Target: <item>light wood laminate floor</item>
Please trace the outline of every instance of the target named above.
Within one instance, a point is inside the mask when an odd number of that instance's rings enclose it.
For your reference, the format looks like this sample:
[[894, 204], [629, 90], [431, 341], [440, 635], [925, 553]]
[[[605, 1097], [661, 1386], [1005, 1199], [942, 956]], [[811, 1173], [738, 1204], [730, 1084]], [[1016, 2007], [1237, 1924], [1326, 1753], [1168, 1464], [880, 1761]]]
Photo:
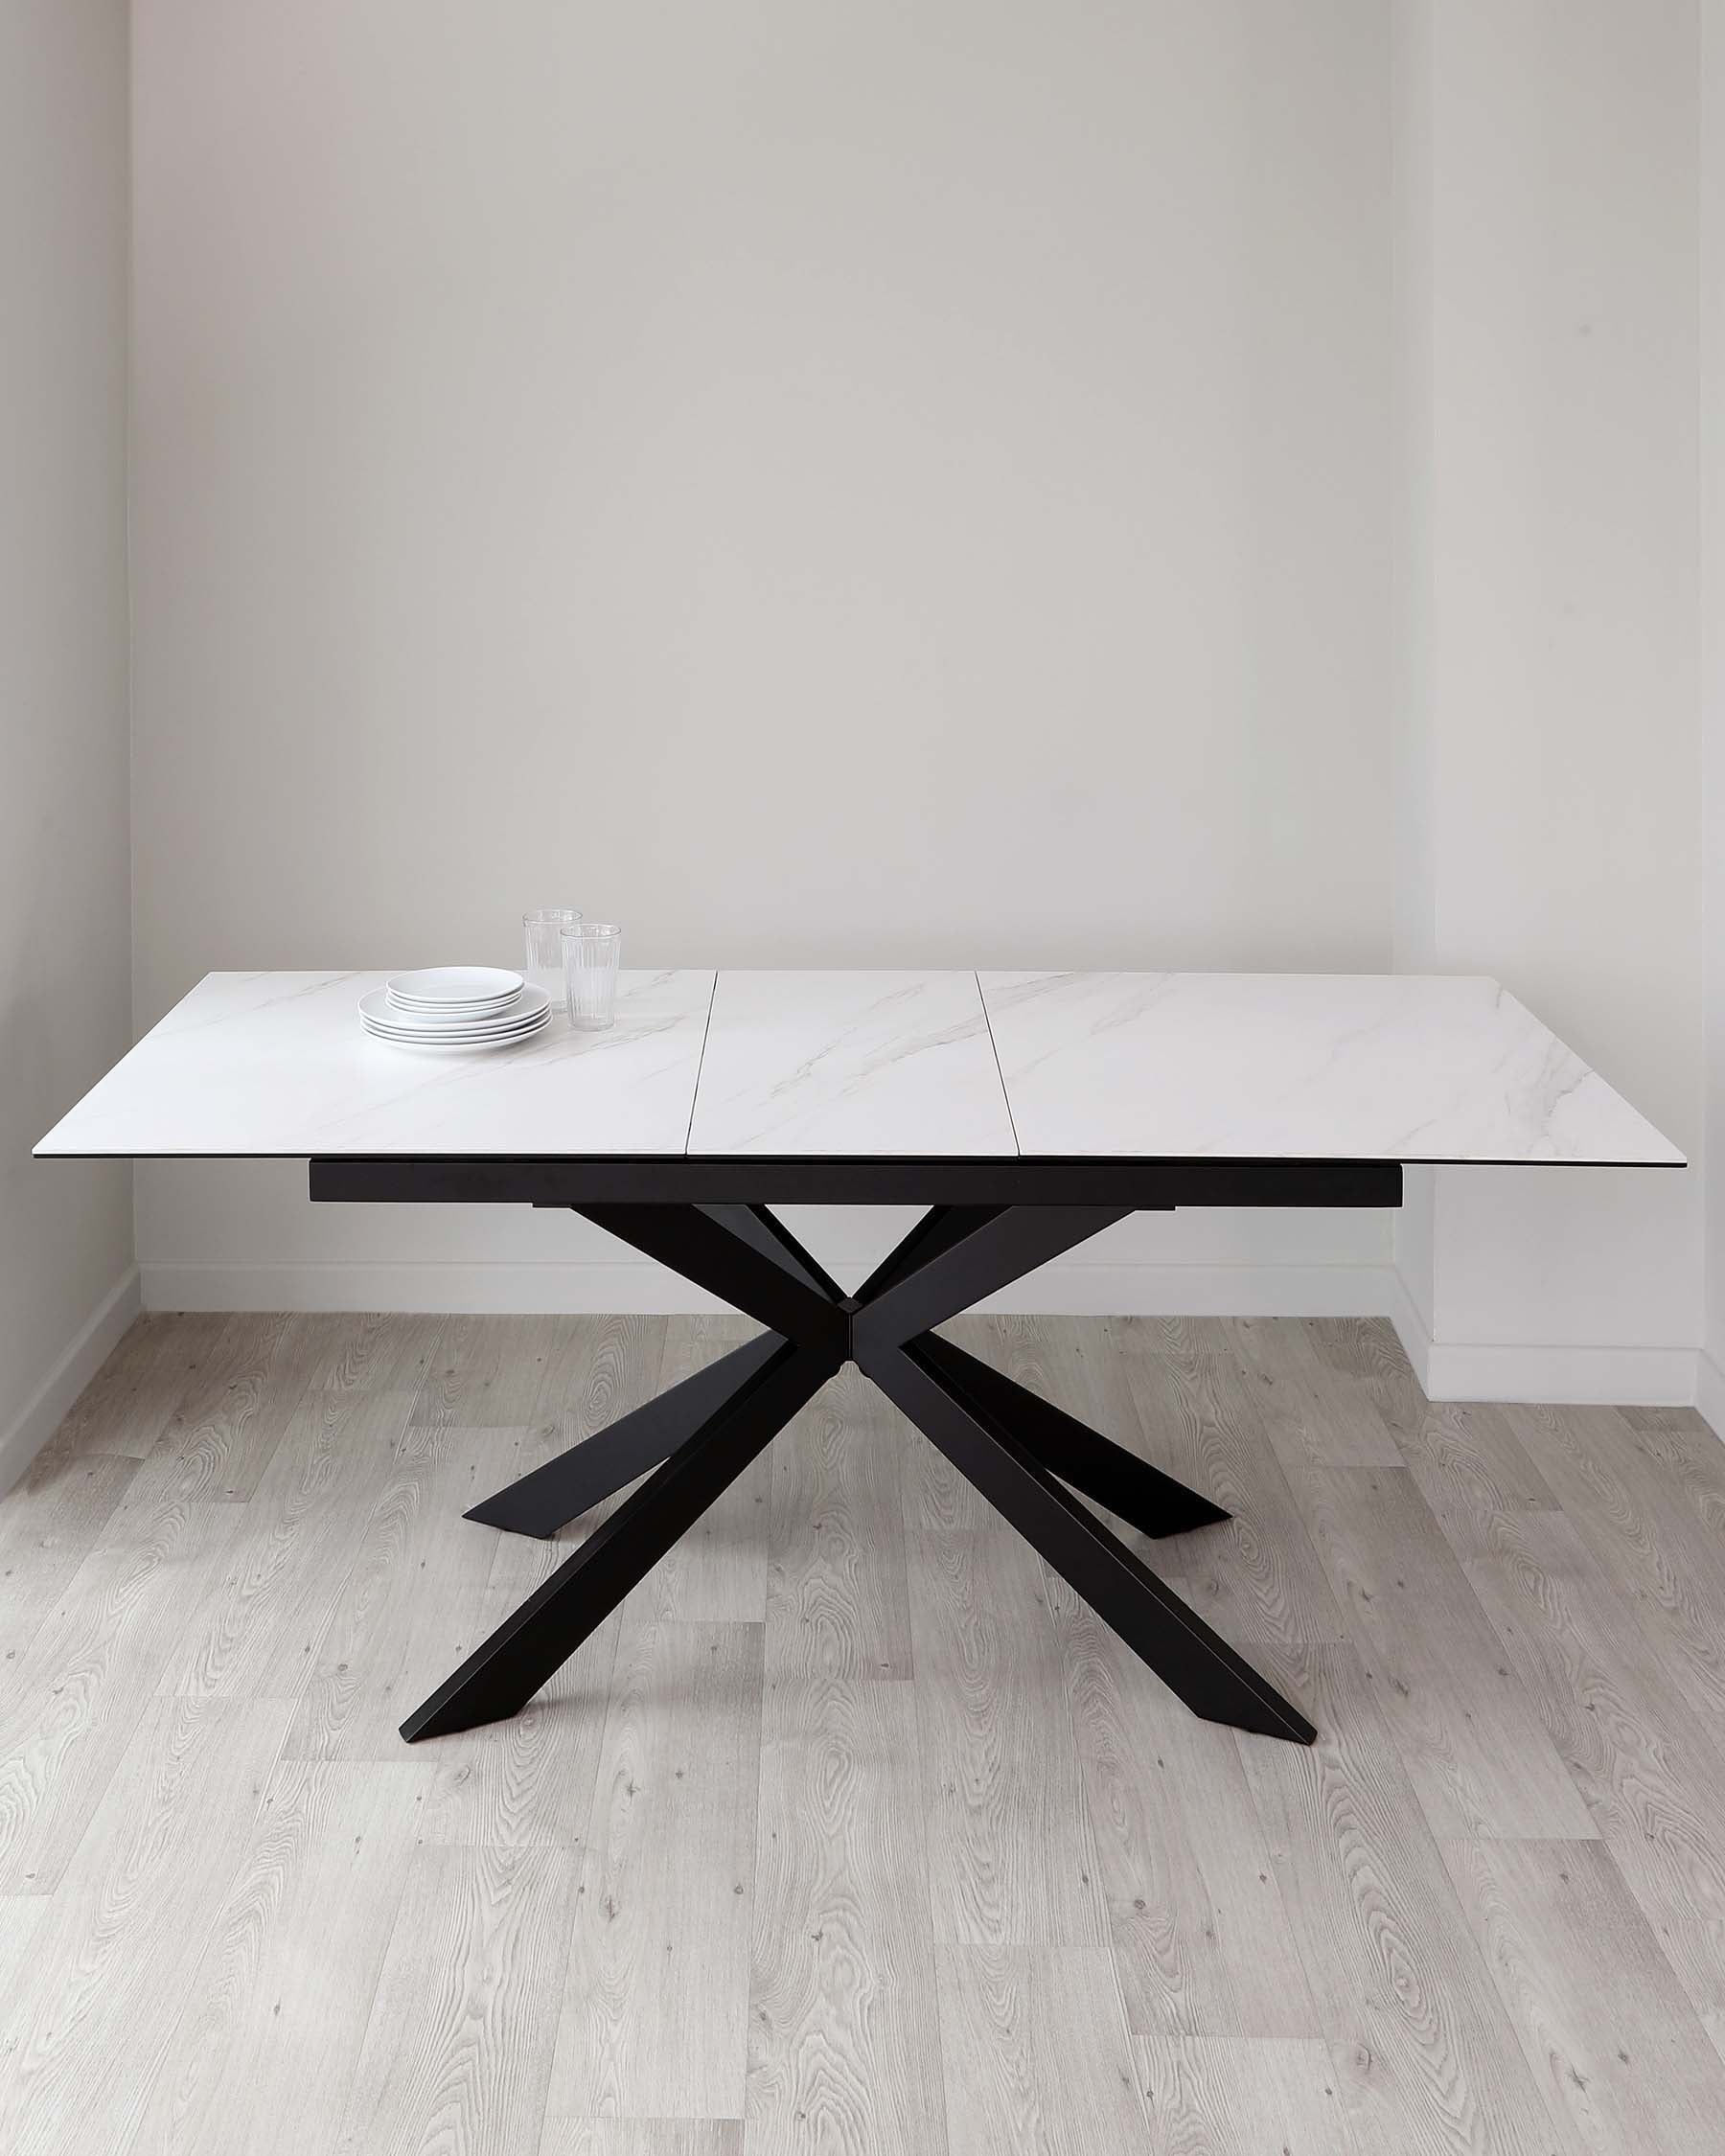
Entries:
[[1229, 1525], [1144, 1549], [1153, 1564], [1320, 1723], [1311, 1751], [1196, 1722], [851, 1368], [832, 1383], [517, 1721], [409, 1750], [395, 1725], [593, 1524], [545, 1547], [464, 1522], [472, 1501], [748, 1334], [741, 1320], [244, 1316], [141, 1319], [0, 1516], [0, 2145], [9, 2156], [489, 2150], [503, 2156], [959, 2156], [1501, 2151], [1506, 2156], [1700, 2156], [1725, 2126], [1725, 1448], [1690, 1411], [1427, 1406], [1386, 1326], [1372, 1322], [964, 1319], [954, 1336], [1233, 1509]]

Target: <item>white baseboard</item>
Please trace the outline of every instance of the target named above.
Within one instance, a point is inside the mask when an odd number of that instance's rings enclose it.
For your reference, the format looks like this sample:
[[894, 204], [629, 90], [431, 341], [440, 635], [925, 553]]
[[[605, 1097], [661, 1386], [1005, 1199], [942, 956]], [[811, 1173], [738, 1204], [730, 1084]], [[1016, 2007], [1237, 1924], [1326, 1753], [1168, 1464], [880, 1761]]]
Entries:
[[[370, 1263], [225, 1267], [145, 1265], [142, 1296], [147, 1309], [400, 1310], [412, 1312], [541, 1313], [583, 1312], [678, 1313], [724, 1310], [723, 1303], [656, 1264], [623, 1259], [589, 1263]], [[1327, 1316], [1381, 1314], [1387, 1268], [1369, 1265], [1258, 1266], [1172, 1266], [1056, 1262], [978, 1307], [987, 1310], [1042, 1312], [1052, 1315]]]
[[1393, 1324], [1419, 1385], [1432, 1401], [1670, 1406], [1689, 1405], [1696, 1399], [1697, 1357], [1693, 1348], [1625, 1345], [1460, 1342], [1434, 1341], [1398, 1273], [1392, 1267], [1390, 1291], [1384, 1311]]
[[1438, 1401], [1488, 1401], [1595, 1405], [1689, 1406], [1695, 1398], [1696, 1352], [1690, 1348], [1557, 1344], [1434, 1343], [1429, 1351], [1421, 1383], [1429, 1398]]
[[[1385, 1317], [1392, 1323], [1422, 1388], [1433, 1400], [1677, 1405], [1696, 1399], [1697, 1357], [1692, 1348], [1434, 1342], [1396, 1269], [1390, 1265], [1142, 1265], [1056, 1261], [978, 1307], [984, 1309], [1067, 1315]], [[720, 1310], [725, 1306], [657, 1265], [622, 1259], [586, 1263], [375, 1263], [143, 1267], [143, 1304], [146, 1309], [452, 1312], [552, 1314], [566, 1312], [678, 1313]], [[1725, 1387], [1714, 1367], [1717, 1406]]]
[[143, 1306], [148, 1310], [220, 1311], [249, 1310], [509, 1314], [610, 1313], [632, 1314], [715, 1312], [727, 1306], [657, 1265], [627, 1260], [582, 1262], [369, 1262], [229, 1266], [143, 1265]]
[[1368, 1264], [1232, 1265], [1090, 1264], [1075, 1261], [1051, 1264], [977, 1306], [983, 1311], [1037, 1313], [1059, 1316], [1336, 1317], [1382, 1315], [1386, 1267]]
[[84, 1323], [0, 1438], [0, 1496], [11, 1489], [24, 1473], [142, 1308], [139, 1270], [130, 1267]]
[[1696, 1377], [1694, 1403], [1699, 1412], [1717, 1434], [1725, 1438], [1725, 1370], [1710, 1353], [1702, 1349], [1696, 1357]]

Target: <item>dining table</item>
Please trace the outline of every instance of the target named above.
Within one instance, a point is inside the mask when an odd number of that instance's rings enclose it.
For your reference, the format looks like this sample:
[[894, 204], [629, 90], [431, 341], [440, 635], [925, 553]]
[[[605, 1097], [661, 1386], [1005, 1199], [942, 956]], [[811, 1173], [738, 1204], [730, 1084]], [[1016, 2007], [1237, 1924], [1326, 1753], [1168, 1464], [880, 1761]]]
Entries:
[[[38, 1158], [305, 1158], [314, 1204], [514, 1205], [570, 1210], [757, 1321], [760, 1335], [489, 1497], [466, 1516], [488, 1529], [548, 1538], [630, 1483], [637, 1485], [402, 1725], [409, 1743], [512, 1717], [834, 1373], [852, 1361], [1194, 1713], [1246, 1732], [1310, 1743], [1314, 1724], [1162, 1581], [1137, 1541], [1198, 1532], [1230, 1517], [1220, 1503], [945, 1338], [942, 1324], [1135, 1213], [1201, 1207], [1395, 1208], [1410, 1165], [1681, 1168], [1683, 1154], [1501, 984], [1479, 975], [1053, 970], [671, 969], [623, 972], [609, 1030], [577, 1030], [561, 1019], [527, 1042], [463, 1052], [398, 1045], [367, 1035], [355, 1008], [388, 971], [211, 972], [37, 1143]], [[916, 1223], [855, 1292], [845, 1293], [774, 1208], [809, 1204], [918, 1207]]]

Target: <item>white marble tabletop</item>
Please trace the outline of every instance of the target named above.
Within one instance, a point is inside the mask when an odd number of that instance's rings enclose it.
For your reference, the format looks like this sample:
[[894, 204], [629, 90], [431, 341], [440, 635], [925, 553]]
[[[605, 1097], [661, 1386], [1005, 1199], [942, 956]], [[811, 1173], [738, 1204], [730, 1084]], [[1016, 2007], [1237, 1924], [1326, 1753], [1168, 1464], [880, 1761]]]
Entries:
[[356, 1011], [358, 998], [386, 981], [388, 973], [212, 973], [160, 1021], [36, 1147], [38, 1155], [194, 1156], [682, 1154], [715, 978], [710, 969], [622, 974], [615, 1027], [606, 1032], [573, 1032], [560, 1019], [526, 1044], [466, 1054], [394, 1045], [367, 1035]]
[[612, 1032], [574, 1034], [561, 1021], [526, 1044], [465, 1055], [393, 1046], [363, 1032], [355, 1006], [383, 973], [211, 974], [36, 1146], [38, 1156], [750, 1156], [1340, 1158], [1446, 1162], [1681, 1164], [1682, 1154], [1506, 991], [1483, 977], [1095, 973], [724, 972], [625, 973]]
[[1414, 1162], [1683, 1164], [1681, 1153], [1493, 979], [1478, 976], [1046, 972], [985, 972], [978, 977], [1023, 1154], [1047, 1156], [1376, 1159]]
[[691, 1131], [690, 1152], [724, 1156], [1012, 1156], [1018, 1150], [975, 974], [967, 972], [724, 971], [719, 974]]

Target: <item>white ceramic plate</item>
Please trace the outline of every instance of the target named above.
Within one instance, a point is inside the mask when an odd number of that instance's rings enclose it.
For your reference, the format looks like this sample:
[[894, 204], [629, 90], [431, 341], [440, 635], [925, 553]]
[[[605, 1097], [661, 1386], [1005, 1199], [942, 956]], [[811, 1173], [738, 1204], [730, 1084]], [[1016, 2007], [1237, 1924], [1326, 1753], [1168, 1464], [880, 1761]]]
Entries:
[[484, 967], [440, 967], [411, 971], [388, 979], [386, 990], [393, 1000], [419, 1008], [471, 1011], [474, 1006], [506, 1003], [519, 993], [524, 985], [523, 975], [507, 970]]
[[371, 1029], [418, 1040], [486, 1039], [501, 1038], [545, 1022], [545, 1014], [541, 1013], [505, 1024], [458, 1026], [439, 1025], [423, 1026], [411, 1023], [396, 1023], [367, 1016], [363, 1021]]
[[510, 1031], [474, 1035], [427, 1034], [387, 1029], [366, 1022], [364, 1029], [375, 1037], [408, 1044], [482, 1046], [523, 1039], [545, 1030], [549, 1021], [542, 1020]]
[[520, 1016], [525, 1000], [524, 997], [518, 995], [494, 1005], [478, 1005], [462, 1009], [423, 1008], [402, 1003], [392, 998], [386, 998], [389, 1021], [413, 1026], [467, 1026], [509, 1020]]
[[387, 990], [373, 990], [359, 999], [357, 1009], [369, 1030], [416, 1041], [450, 1041], [457, 1038], [496, 1039], [510, 1036], [548, 1021], [552, 1002], [544, 990], [534, 986], [525, 990], [503, 1013], [472, 1018], [466, 1023], [454, 1024], [446, 1018], [405, 1013], [391, 1003]]
[[549, 1015], [513, 1032], [473, 1037], [451, 1037], [445, 1033], [413, 1033], [390, 1032], [364, 1021], [364, 1029], [369, 1037], [390, 1045], [439, 1052], [454, 1051], [474, 1052], [513, 1045], [535, 1039], [549, 1029]]
[[393, 996], [387, 998], [389, 1007], [411, 1021], [450, 1020], [459, 1021], [506, 1014], [518, 1005], [521, 991], [494, 1001], [466, 1005], [415, 1004]]

